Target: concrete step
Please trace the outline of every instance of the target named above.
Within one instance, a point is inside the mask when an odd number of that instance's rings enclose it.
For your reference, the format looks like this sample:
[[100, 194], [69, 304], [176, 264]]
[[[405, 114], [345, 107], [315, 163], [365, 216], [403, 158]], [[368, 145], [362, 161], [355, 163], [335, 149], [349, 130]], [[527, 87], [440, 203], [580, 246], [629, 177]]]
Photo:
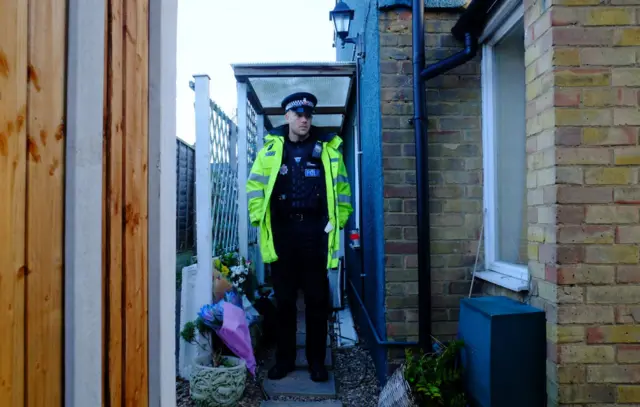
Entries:
[[314, 401], [310, 402], [290, 401], [273, 401], [262, 401], [259, 407], [344, 407], [341, 401], [336, 400]]
[[[306, 338], [306, 334], [304, 333], [297, 333], [296, 336], [296, 343], [297, 347], [305, 347]], [[326, 346], [330, 348], [331, 342], [331, 338], [330, 340], [329, 334], [327, 337]]]
[[329, 371], [329, 380], [326, 382], [313, 382], [309, 376], [309, 372], [306, 370], [296, 370], [281, 380], [273, 380], [265, 379], [263, 383], [264, 390], [270, 398], [282, 396], [296, 396], [317, 397], [334, 398], [336, 394], [335, 378], [333, 373]]
[[[306, 358], [305, 349], [300, 347], [297, 351], [296, 362], [296, 367], [304, 368], [308, 367], [308, 362]], [[332, 367], [332, 354], [331, 349], [327, 349], [325, 359], [325, 367]]]

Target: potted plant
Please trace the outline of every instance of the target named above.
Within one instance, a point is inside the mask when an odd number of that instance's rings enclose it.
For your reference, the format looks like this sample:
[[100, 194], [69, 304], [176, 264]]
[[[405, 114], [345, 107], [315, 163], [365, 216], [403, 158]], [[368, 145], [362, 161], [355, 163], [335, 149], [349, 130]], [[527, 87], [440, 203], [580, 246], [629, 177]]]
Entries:
[[220, 351], [216, 351], [213, 345], [216, 332], [222, 325], [222, 310], [219, 304], [204, 305], [199, 312], [196, 320], [186, 323], [181, 333], [182, 339], [189, 343], [197, 345], [205, 351], [204, 355], [197, 358], [193, 366], [190, 381], [190, 393], [195, 405], [199, 407], [225, 407], [236, 406], [243, 394], [246, 383], [247, 368], [244, 360], [231, 356], [223, 356]]

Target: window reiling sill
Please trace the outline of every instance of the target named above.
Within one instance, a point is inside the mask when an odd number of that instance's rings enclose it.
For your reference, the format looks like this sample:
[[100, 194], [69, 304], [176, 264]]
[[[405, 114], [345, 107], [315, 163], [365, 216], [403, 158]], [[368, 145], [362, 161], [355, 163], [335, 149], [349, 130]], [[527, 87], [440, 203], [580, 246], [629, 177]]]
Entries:
[[517, 292], [529, 291], [529, 281], [514, 277], [504, 274], [489, 270], [482, 271], [475, 271], [475, 277], [502, 287], [508, 289], [512, 291]]

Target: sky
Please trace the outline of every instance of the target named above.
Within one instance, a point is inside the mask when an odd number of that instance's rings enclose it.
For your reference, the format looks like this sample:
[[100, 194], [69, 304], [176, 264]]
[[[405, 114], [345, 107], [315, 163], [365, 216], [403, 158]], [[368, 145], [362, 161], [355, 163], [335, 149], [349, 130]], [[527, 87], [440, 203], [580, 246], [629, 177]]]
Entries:
[[336, 61], [336, 50], [332, 46], [334, 28], [328, 14], [334, 7], [337, 0], [179, 0], [178, 15], [177, 88], [177, 136], [191, 144], [195, 141], [194, 93], [189, 86], [194, 74], [208, 74], [211, 79], [210, 96], [230, 117], [236, 106], [236, 84], [231, 64], [238, 63]]

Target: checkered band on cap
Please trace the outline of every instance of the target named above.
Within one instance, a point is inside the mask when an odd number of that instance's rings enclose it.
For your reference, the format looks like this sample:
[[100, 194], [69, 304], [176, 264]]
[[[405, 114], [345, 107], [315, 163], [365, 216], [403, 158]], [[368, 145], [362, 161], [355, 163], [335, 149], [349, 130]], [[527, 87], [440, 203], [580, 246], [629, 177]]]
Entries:
[[304, 98], [300, 100], [295, 100], [291, 102], [286, 105], [285, 110], [288, 110], [293, 108], [302, 107], [307, 107], [314, 108], [314, 104], [310, 101], [305, 98]]

